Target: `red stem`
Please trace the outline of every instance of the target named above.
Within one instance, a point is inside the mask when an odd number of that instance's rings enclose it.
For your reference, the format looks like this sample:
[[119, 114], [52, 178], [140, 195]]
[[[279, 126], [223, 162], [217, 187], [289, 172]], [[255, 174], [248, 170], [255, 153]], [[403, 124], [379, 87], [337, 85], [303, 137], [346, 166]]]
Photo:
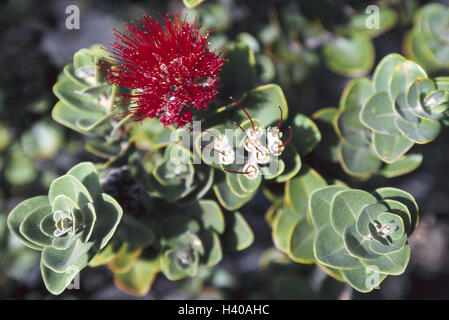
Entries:
[[255, 132], [255, 127], [253, 121], [251, 117], [244, 107], [239, 103], [231, 96], [230, 99], [232, 99], [234, 102], [235, 103], [242, 109], [247, 116], [251, 123], [253, 131]]
[[279, 148], [283, 147], [288, 144], [291, 140], [293, 136], [293, 134], [291, 126], [288, 127], [290, 131], [290, 136], [288, 140], [281, 145], [280, 144]]
[[277, 129], [278, 131], [283, 120], [283, 113], [282, 109], [280, 105], [278, 105], [278, 106], [280, 110], [280, 120], [277, 126]]
[[247, 171], [247, 172], [236, 171], [227, 169], [224, 168], [223, 170], [230, 173], [243, 174], [248, 174], [251, 173]]
[[221, 153], [224, 157], [225, 156], [227, 155], [222, 151], [217, 150], [214, 148], [209, 147], [205, 145], [202, 145], [201, 148], [206, 148], [212, 150], [212, 151]]

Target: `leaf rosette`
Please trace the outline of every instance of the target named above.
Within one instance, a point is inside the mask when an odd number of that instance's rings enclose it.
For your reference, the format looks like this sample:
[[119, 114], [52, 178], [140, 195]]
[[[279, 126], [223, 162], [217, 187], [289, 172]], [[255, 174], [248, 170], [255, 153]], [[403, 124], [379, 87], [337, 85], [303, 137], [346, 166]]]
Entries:
[[107, 131], [112, 129], [110, 122], [115, 112], [113, 109], [113, 97], [119, 88], [106, 83], [104, 79], [105, 73], [98, 65], [102, 60], [105, 53], [97, 44], [88, 49], [82, 49], [75, 53], [73, 63], [65, 66], [63, 71], [60, 75], [57, 83], [53, 86], [53, 91], [59, 100], [53, 109], [52, 114], [54, 120], [63, 125], [83, 134], [92, 135], [104, 135]]
[[407, 240], [417, 225], [418, 217], [418, 208], [416, 202], [410, 194], [395, 188], [381, 188], [376, 190], [371, 194], [365, 191], [335, 185], [316, 189], [311, 195], [309, 201], [310, 218], [316, 233], [313, 243], [313, 253], [317, 262], [341, 277], [357, 290], [363, 292], [368, 292], [379, 285], [387, 275], [399, 275], [403, 273], [408, 263], [410, 255], [410, 247]]
[[400, 175], [416, 169], [422, 161], [422, 157], [418, 155], [405, 155], [415, 143], [424, 144], [433, 141], [439, 134], [441, 130], [441, 123], [446, 120], [449, 106], [449, 82], [447, 77], [438, 77], [434, 79], [429, 79], [426, 72], [417, 64], [397, 54], [390, 54], [383, 59], [376, 68], [372, 80], [361, 78], [351, 81], [346, 88], [341, 98], [339, 109], [334, 119], [334, 127], [341, 141], [338, 152], [340, 162], [347, 173], [363, 178], [379, 173], [389, 177]]
[[10, 212], [7, 222], [10, 231], [28, 247], [41, 251], [41, 271], [44, 282], [48, 290], [55, 295], [62, 293], [75, 277], [101, 249], [105, 247], [117, 228], [122, 216], [122, 210], [119, 204], [110, 196], [104, 193], [100, 185], [96, 170], [92, 163], [84, 162], [75, 166], [64, 175], [54, 180], [50, 186], [48, 196], [39, 196], [23, 201]]
[[53, 92], [59, 100], [53, 108], [52, 113], [52, 119], [64, 126], [85, 135], [103, 138], [88, 141], [85, 145], [86, 150], [102, 158], [111, 160], [123, 155], [130, 146], [130, 143], [123, 143], [122, 138], [127, 134], [126, 130], [119, 129], [124, 123], [116, 121], [116, 115], [125, 111], [125, 107], [115, 98], [121, 94], [129, 93], [128, 89], [106, 82], [107, 76], [107, 67], [112, 63], [104, 56], [108, 54], [98, 44], [88, 48], [83, 48], [74, 54], [73, 63], [65, 66], [53, 88]]
[[410, 249], [407, 239], [418, 225], [418, 207], [413, 197], [406, 192], [395, 188], [380, 188], [371, 193], [350, 188], [337, 180], [334, 185], [328, 186], [325, 179], [312, 169], [304, 165], [298, 175], [285, 184], [285, 191], [283, 195], [271, 195], [272, 207], [267, 211], [266, 219], [272, 229], [272, 235], [275, 246], [288, 255], [291, 260], [303, 264], [316, 264], [332, 277], [339, 281], [346, 282], [359, 291], [368, 292], [379, 285], [387, 275], [398, 275], [403, 273], [409, 261]]

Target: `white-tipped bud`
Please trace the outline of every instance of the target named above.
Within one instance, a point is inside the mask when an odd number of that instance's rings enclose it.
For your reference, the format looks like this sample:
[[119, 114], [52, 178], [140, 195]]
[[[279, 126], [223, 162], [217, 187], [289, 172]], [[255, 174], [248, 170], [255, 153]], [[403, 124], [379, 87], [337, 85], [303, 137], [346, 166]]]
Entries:
[[250, 162], [246, 164], [243, 169], [243, 172], [247, 172], [244, 174], [248, 179], [253, 180], [257, 178], [260, 172], [260, 170], [257, 164], [253, 162]]
[[244, 149], [249, 152], [252, 153], [252, 152], [256, 152], [260, 145], [260, 141], [257, 139], [249, 137], [246, 137], [244, 141]]
[[254, 153], [253, 152], [255, 161], [259, 164], [265, 164], [269, 162], [270, 160], [270, 152], [267, 148], [263, 146], [259, 146], [257, 150]]
[[219, 151], [224, 151], [222, 150], [230, 149], [229, 142], [229, 140], [227, 136], [223, 134], [221, 134], [217, 137], [219, 138], [215, 138], [214, 148]]
[[254, 129], [254, 130], [251, 128], [246, 131], [247, 134], [250, 139], [259, 140], [262, 136], [264, 132], [264, 130], [260, 127], [256, 126]]
[[281, 145], [283, 144], [281, 140], [279, 139], [275, 139], [277, 140], [273, 140], [270, 144], [269, 142], [268, 148], [271, 153], [276, 156], [280, 156], [282, 153], [285, 147]]
[[271, 144], [273, 142], [282, 138], [282, 132], [276, 127], [269, 127], [267, 130], [267, 140], [268, 144]]

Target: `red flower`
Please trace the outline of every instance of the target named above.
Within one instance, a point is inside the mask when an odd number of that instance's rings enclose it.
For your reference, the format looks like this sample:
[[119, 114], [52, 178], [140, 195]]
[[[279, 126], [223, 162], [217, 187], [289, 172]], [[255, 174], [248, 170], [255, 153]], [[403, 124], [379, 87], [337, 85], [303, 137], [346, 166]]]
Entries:
[[108, 82], [131, 89], [135, 89], [131, 95], [121, 95], [122, 104], [131, 106], [128, 112], [134, 115], [133, 121], [140, 121], [149, 118], [157, 117], [163, 125], [168, 126], [175, 123], [179, 126], [183, 126], [191, 121], [192, 115], [190, 108], [200, 109], [208, 109], [208, 103], [215, 97], [220, 80], [218, 76], [221, 70], [224, 60], [220, 57], [222, 53], [212, 52], [207, 49], [207, 40], [209, 33], [202, 35], [195, 23], [189, 23], [180, 19], [179, 15], [175, 15], [173, 20], [168, 13], [163, 19], [165, 26], [146, 15], [140, 19], [141, 28], [134, 23], [125, 23], [126, 34], [114, 29], [115, 41], [109, 50], [115, 65], [107, 68], [109, 73]]

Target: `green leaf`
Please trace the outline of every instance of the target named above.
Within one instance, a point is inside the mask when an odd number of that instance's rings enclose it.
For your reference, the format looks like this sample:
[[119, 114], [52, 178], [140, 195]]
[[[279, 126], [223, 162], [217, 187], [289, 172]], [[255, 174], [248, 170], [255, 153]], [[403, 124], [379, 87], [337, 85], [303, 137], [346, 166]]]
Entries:
[[394, 123], [395, 113], [393, 109], [393, 104], [387, 92], [379, 92], [370, 97], [366, 104], [363, 108], [360, 114], [360, 119], [363, 124], [368, 127], [375, 132], [385, 134], [397, 134], [397, 129]]
[[369, 72], [373, 68], [375, 57], [375, 52], [373, 44], [371, 40], [364, 36], [356, 35], [350, 38], [338, 37], [331, 42], [325, 44], [323, 48], [323, 54], [328, 68], [334, 72], [346, 76], [351, 76], [353, 77], [360, 76]]
[[345, 88], [341, 96], [339, 106], [340, 109], [349, 110], [354, 110], [358, 112], [365, 104], [367, 100], [373, 93], [372, 83], [369, 79], [365, 78], [358, 78], [350, 81]]
[[229, 60], [223, 66], [221, 76], [222, 83], [226, 90], [233, 92], [233, 91], [241, 93], [249, 90], [254, 87], [256, 79], [256, 62], [254, 54], [246, 43], [240, 42], [230, 44], [225, 53], [224, 58]]
[[321, 141], [321, 134], [316, 124], [309, 118], [301, 114], [296, 114], [293, 119], [292, 122], [293, 139], [291, 143], [295, 146], [298, 152], [302, 156], [304, 156], [313, 150], [317, 144]]
[[[69, 215], [76, 210], [80, 209], [77, 203], [67, 196], [63, 194], [60, 194], [55, 197], [51, 205], [52, 212], [62, 211], [66, 214]], [[88, 206], [89, 203], [84, 204]]]
[[79, 207], [83, 206], [88, 203], [93, 201], [92, 197], [89, 192], [86, 188], [81, 182], [71, 175], [64, 175], [54, 180], [50, 186], [49, 193], [49, 200], [51, 204], [58, 195], [65, 195], [76, 203]]
[[[83, 112], [66, 104], [61, 101], [58, 101], [52, 111], [52, 118], [57, 122], [71, 129], [86, 135], [100, 135], [110, 129], [111, 127], [109, 123], [105, 122], [108, 118], [101, 114], [97, 113], [91, 113]], [[86, 128], [86, 126], [80, 126], [81, 123], [90, 123], [91, 125]]]
[[341, 109], [336, 113], [335, 124], [335, 130], [338, 136], [347, 143], [352, 146], [357, 147], [366, 147], [370, 143], [368, 139], [368, 132], [366, 128], [360, 120], [359, 113], [361, 111], [354, 109], [347, 109], [341, 110]]
[[220, 208], [216, 202], [211, 200], [200, 200], [199, 202], [185, 208], [185, 211], [190, 215], [201, 221], [204, 228], [206, 229], [210, 229], [220, 234], [224, 232], [225, 226], [223, 214]]
[[400, 132], [408, 139], [416, 143], [421, 144], [429, 143], [430, 142], [437, 138], [441, 131], [441, 124], [438, 122], [425, 119], [418, 119], [419, 122], [415, 123], [408, 122], [403, 120], [399, 118], [395, 118], [395, 123]]
[[91, 153], [95, 155], [104, 159], [110, 159], [115, 156], [119, 153], [119, 150], [117, 146], [101, 141], [95, 140], [90, 140], [92, 141], [88, 141], [85, 145], [85, 149]]
[[62, 273], [55, 272], [45, 266], [41, 259], [41, 264], [40, 264], [42, 276], [45, 285], [48, 291], [53, 294], [57, 295], [61, 294], [72, 281], [79, 272], [84, 266], [84, 261], [76, 263], [69, 268], [66, 272]]
[[420, 154], [408, 154], [397, 160], [393, 163], [386, 165], [379, 173], [387, 178], [391, 178], [403, 175], [411, 172], [418, 168], [422, 164], [423, 156]]
[[300, 213], [292, 209], [289, 208], [285, 209], [280, 209], [273, 221], [272, 228], [273, 239], [275, 246], [285, 252], [288, 252], [289, 245], [289, 241], [292, 232], [295, 226], [299, 221], [305, 217], [304, 213]]
[[[280, 119], [280, 112], [277, 106], [280, 105], [283, 115], [283, 119], [288, 119], [288, 107], [286, 99], [281, 87], [275, 84], [269, 84], [260, 86], [248, 92], [239, 103], [247, 110], [253, 119], [257, 119], [267, 127], [277, 125]], [[247, 115], [241, 110], [239, 108], [237, 114], [239, 122], [247, 121]]]
[[246, 194], [235, 194], [234, 192], [228, 184], [227, 180], [225, 175], [234, 173], [224, 173], [219, 170], [216, 174], [216, 178], [215, 183], [213, 187], [215, 194], [220, 204], [227, 210], [232, 211], [237, 209], [241, 207], [253, 198], [254, 193]]
[[359, 34], [364, 35], [371, 38], [375, 38], [393, 28], [397, 22], [398, 16], [395, 10], [389, 7], [382, 7], [378, 13], [379, 21], [379, 28], [367, 28], [367, 19], [369, 19], [370, 15], [369, 13], [359, 13], [351, 17], [349, 24], [349, 31], [355, 34]]
[[175, 247], [179, 245], [181, 241], [180, 237], [187, 233], [195, 234], [200, 231], [200, 227], [199, 223], [195, 220], [188, 216], [180, 216], [170, 216], [164, 219], [161, 224], [160, 229], [160, 233], [164, 239], [164, 242], [173, 247]]
[[91, 114], [97, 114], [98, 118], [102, 118], [106, 113], [105, 108], [100, 105], [98, 101], [93, 96], [80, 94], [84, 87], [77, 84], [66, 77], [63, 77], [54, 85], [53, 90], [54, 94], [59, 98], [61, 102], [65, 104], [82, 113]]
[[48, 197], [44, 196], [38, 196], [33, 198], [28, 199], [22, 202], [13, 209], [10, 213], [7, 220], [7, 224], [10, 231], [27, 246], [33, 249], [40, 250], [42, 249], [42, 247], [31, 242], [24, 237], [20, 231], [20, 226], [22, 222], [31, 212], [35, 210], [39, 210], [43, 208], [49, 207]]
[[409, 260], [410, 256], [410, 248], [407, 244], [403, 249], [397, 252], [389, 253], [391, 254], [382, 255], [378, 258], [374, 260], [366, 261], [361, 261], [363, 265], [367, 266], [373, 266], [377, 267], [378, 271], [383, 274], [390, 275], [399, 275], [404, 272]]
[[52, 242], [52, 238], [41, 231], [40, 223], [43, 218], [51, 213], [51, 207], [43, 207], [32, 210], [23, 220], [20, 225], [20, 234], [33, 244], [38, 247], [42, 247], [51, 246]]
[[361, 178], [367, 178], [378, 171], [381, 165], [381, 162], [373, 151], [372, 146], [362, 147], [354, 147], [350, 145], [343, 141], [340, 145], [340, 147], [338, 150], [338, 155], [342, 166], [345, 172], [351, 175]]
[[15, 144], [9, 149], [10, 151], [8, 162], [4, 170], [4, 174], [7, 182], [14, 186], [23, 186], [29, 184], [31, 184], [38, 174], [36, 166], [35, 161], [26, 155], [23, 151], [19, 144]]
[[183, 0], [184, 4], [187, 8], [191, 9], [197, 6], [206, 0]]
[[340, 270], [354, 269], [360, 267], [360, 262], [349, 254], [345, 248], [342, 236], [338, 234], [332, 226], [329, 224], [322, 227], [317, 233], [313, 243], [315, 257], [318, 262], [326, 266], [333, 268], [337, 268]]
[[373, 135], [373, 144], [374, 150], [378, 156], [381, 160], [387, 163], [393, 163], [399, 159], [402, 156], [413, 146], [413, 142], [403, 137], [402, 134], [391, 135], [387, 134], [381, 134], [374, 132]]
[[377, 272], [376, 269], [367, 270], [367, 268], [361, 265], [359, 268], [350, 270], [341, 270], [346, 281], [353, 287], [357, 290], [361, 292], [371, 292], [374, 288], [378, 287], [381, 282], [385, 279], [386, 275]]
[[233, 212], [228, 212], [225, 216], [226, 225], [226, 229], [224, 234], [222, 238], [222, 243], [225, 249], [231, 251], [240, 251], [245, 249], [253, 243], [254, 239], [254, 235], [250, 227], [246, 221], [243, 217], [237, 210]]
[[165, 252], [165, 253], [161, 260], [161, 267], [162, 271], [166, 276], [170, 280], [178, 280], [183, 278], [187, 276], [196, 276], [198, 272], [198, 268], [199, 256], [197, 252], [190, 252], [192, 259], [191, 263], [187, 265], [184, 265], [182, 269], [180, 263], [181, 263], [179, 255], [184, 255], [183, 249], [173, 249]]
[[113, 259], [108, 262], [109, 269], [115, 273], [126, 273], [130, 271], [133, 267], [136, 261], [142, 252], [142, 248], [135, 249], [131, 248], [126, 242], [116, 254]]
[[67, 172], [68, 175], [72, 175], [84, 185], [92, 196], [94, 196], [97, 194], [102, 193], [102, 189], [99, 182], [98, 175], [97, 171], [94, 165], [90, 162], [83, 162], [78, 164], [72, 168]]
[[129, 271], [125, 273], [114, 273], [114, 282], [117, 287], [121, 290], [128, 294], [140, 297], [146, 295], [149, 291], [154, 280], [157, 274], [160, 270], [160, 261], [159, 257], [151, 259], [138, 259]]
[[[302, 162], [300, 157], [294, 146], [289, 144], [285, 148], [281, 156], [282, 161], [284, 165], [283, 173], [276, 177], [276, 182], [280, 183], [288, 180], [295, 176], [300, 170], [302, 166]], [[280, 167], [282, 165], [279, 163]]]
[[302, 219], [295, 224], [293, 230], [289, 234], [289, 249], [288, 253], [290, 258], [296, 262], [305, 263], [314, 263], [315, 261], [313, 249], [313, 244], [317, 229], [316, 230], [307, 219]]
[[389, 86], [390, 97], [393, 102], [397, 95], [402, 92], [406, 92], [414, 80], [418, 78], [427, 78], [426, 72], [417, 64], [410, 60], [406, 60], [396, 66], [392, 72], [390, 81]]
[[13, 138], [9, 128], [4, 123], [0, 122], [0, 152], [1, 152], [7, 148], [10, 144]]
[[332, 201], [331, 208], [331, 222], [338, 234], [343, 235], [346, 227], [355, 223], [357, 219], [360, 214], [363, 207], [367, 204], [376, 203], [377, 199], [369, 193], [361, 190], [344, 190], [336, 194]]
[[372, 241], [362, 236], [356, 229], [355, 225], [349, 225], [344, 231], [344, 239], [345, 247], [351, 255], [359, 259], [365, 259], [372, 260], [381, 257], [370, 249], [370, 245]]
[[395, 188], [389, 187], [380, 188], [375, 190], [373, 194], [379, 199], [389, 199], [398, 201], [406, 205], [411, 215], [411, 228], [409, 234], [413, 232], [416, 227], [418, 223], [418, 214], [419, 210], [416, 202], [412, 195], [402, 190]]
[[83, 243], [78, 240], [70, 245], [70, 247], [64, 250], [59, 250], [52, 247], [45, 247], [42, 252], [42, 262], [46, 267], [55, 272], [59, 273], [63, 273], [69, 271], [74, 265], [78, 261], [83, 261], [83, 264], [87, 265], [89, 258], [88, 251], [93, 247], [93, 243]]
[[307, 214], [308, 202], [309, 197], [312, 192], [317, 189], [323, 187], [327, 185], [326, 181], [314, 170], [308, 166], [304, 166], [298, 175], [294, 178], [288, 181], [285, 186], [285, 197], [286, 203], [296, 211], [302, 216], [304, 216]]
[[94, 239], [98, 239], [96, 242], [96, 249], [97, 251], [105, 247], [113, 235], [115, 231], [121, 220], [123, 213], [122, 209], [115, 199], [110, 196], [106, 194], [102, 193], [95, 196], [93, 204], [97, 213], [97, 219], [95, 223], [93, 232], [91, 238]]
[[324, 108], [314, 113], [311, 117], [315, 122], [318, 128], [321, 133], [322, 138], [320, 143], [316, 147], [314, 151], [316, 152], [318, 156], [329, 162], [338, 162], [338, 157], [337, 153], [339, 141], [338, 137], [335, 133], [333, 123], [337, 112], [337, 108]]
[[314, 190], [311, 194], [309, 200], [309, 207], [311, 220], [315, 228], [319, 229], [324, 226], [331, 223], [331, 219], [330, 216], [332, 199], [333, 199], [335, 195], [341, 191], [349, 189], [347, 187], [339, 186], [327, 186]]
[[[373, 77], [373, 81], [372, 79], [374, 90], [377, 92], [389, 92], [389, 85], [392, 73], [396, 66], [407, 60], [405, 58], [398, 54], [393, 53], [388, 55], [381, 60], [377, 66], [374, 72]], [[395, 98], [394, 96], [390, 96], [391, 99]]]
[[101, 251], [97, 254], [90, 260], [89, 265], [91, 267], [98, 267], [98, 266], [106, 264], [114, 258], [117, 252], [117, 250], [116, 245], [113, 240], [111, 240], [109, 244]]
[[209, 230], [205, 230], [199, 235], [204, 245], [205, 253], [202, 257], [202, 259], [207, 266], [213, 266], [217, 264], [221, 261], [222, 257], [222, 251], [220, 239], [217, 233]]

